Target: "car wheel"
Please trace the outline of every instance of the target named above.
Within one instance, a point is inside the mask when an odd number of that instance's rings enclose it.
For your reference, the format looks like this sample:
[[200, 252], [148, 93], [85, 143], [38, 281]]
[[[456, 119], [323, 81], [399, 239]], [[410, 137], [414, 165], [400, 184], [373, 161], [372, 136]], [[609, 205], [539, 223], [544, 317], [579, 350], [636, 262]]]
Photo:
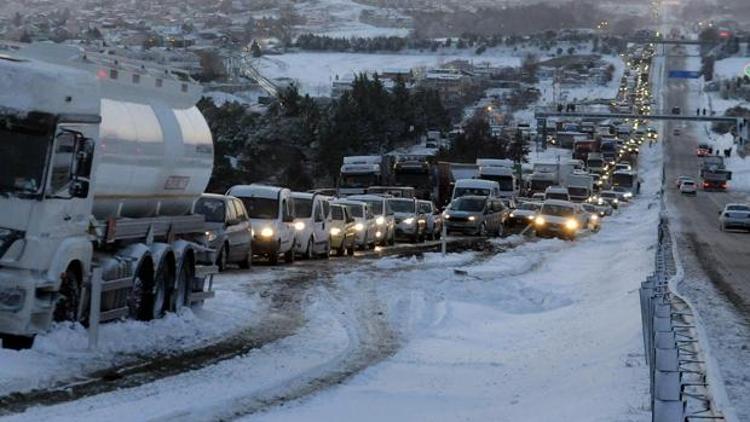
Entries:
[[278, 264], [278, 254], [274, 253], [270, 255], [269, 256], [269, 263], [274, 266]]
[[295, 250], [294, 246], [292, 246], [289, 251], [285, 253], [284, 258], [286, 263], [290, 264], [294, 263], [296, 256]]
[[723, 232], [727, 229], [726, 228], [724, 224], [720, 223], [719, 226], [720, 231]]
[[505, 231], [504, 229], [504, 225], [502, 224], [500, 224], [497, 231], [497, 237], [503, 237]]
[[389, 244], [390, 246], [394, 246], [396, 243], [395, 228], [391, 233], [391, 238], [390, 236]]
[[252, 265], [252, 252], [248, 251], [246, 258], [239, 262], [239, 267], [244, 270], [249, 270]]
[[345, 255], [347, 251], [346, 244], [347, 244], [347, 240], [348, 239], [344, 238], [340, 246], [336, 251], [336, 255], [339, 257], [341, 257]]
[[487, 235], [487, 231], [485, 223], [482, 223], [479, 228], [478, 233], [479, 236], [482, 237], [486, 237]]
[[227, 262], [228, 248], [226, 244], [221, 247], [221, 248], [217, 257], [216, 261], [216, 265], [218, 268], [219, 272], [223, 272], [226, 270], [227, 266]]

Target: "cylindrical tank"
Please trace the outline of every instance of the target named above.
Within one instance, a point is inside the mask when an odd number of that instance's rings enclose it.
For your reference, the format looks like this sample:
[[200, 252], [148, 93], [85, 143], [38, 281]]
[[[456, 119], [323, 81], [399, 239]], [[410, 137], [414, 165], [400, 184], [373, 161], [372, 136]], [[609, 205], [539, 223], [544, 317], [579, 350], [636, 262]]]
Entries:
[[94, 216], [99, 219], [116, 218], [135, 218], [183, 215], [189, 213], [193, 203], [204, 191], [211, 175], [213, 164], [213, 142], [209, 128], [203, 116], [195, 106], [184, 109], [176, 109], [162, 102], [138, 103], [102, 98], [100, 136], [96, 149], [96, 171], [94, 179]]

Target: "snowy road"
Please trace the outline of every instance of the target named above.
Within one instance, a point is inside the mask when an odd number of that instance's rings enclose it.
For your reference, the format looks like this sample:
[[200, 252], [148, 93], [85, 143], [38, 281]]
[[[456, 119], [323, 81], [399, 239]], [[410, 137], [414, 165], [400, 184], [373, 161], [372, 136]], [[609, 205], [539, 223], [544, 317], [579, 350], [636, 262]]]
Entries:
[[[31, 407], [7, 420], [188, 420], [414, 420], [567, 420], [588, 421], [611, 420], [642, 421], [649, 420], [647, 371], [643, 363], [637, 286], [653, 269], [653, 250], [659, 210], [658, 190], [661, 160], [658, 146], [641, 157], [645, 191], [637, 201], [606, 221], [601, 232], [570, 243], [552, 239], [525, 243], [518, 236], [496, 241], [501, 252], [459, 252], [444, 258], [432, 252], [420, 257], [314, 263], [302, 278], [277, 281], [278, 271], [258, 271], [260, 275], [235, 279], [233, 291], [257, 298], [278, 296], [283, 309], [295, 303], [300, 318], [292, 318], [288, 334], [232, 358], [137, 385], [50, 406]], [[270, 302], [257, 318], [271, 317], [279, 313]]]

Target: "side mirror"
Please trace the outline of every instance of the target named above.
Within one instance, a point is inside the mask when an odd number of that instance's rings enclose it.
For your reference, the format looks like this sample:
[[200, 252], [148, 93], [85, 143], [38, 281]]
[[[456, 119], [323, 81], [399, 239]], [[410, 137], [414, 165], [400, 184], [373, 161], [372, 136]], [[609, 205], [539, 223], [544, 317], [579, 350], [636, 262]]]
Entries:
[[355, 221], [355, 219], [350, 217], [348, 218], [347, 218], [346, 222], [347, 224], [354, 223]]
[[284, 215], [282, 219], [282, 222], [287, 223], [293, 223], [294, 221], [294, 217], [289, 215]]
[[84, 199], [88, 197], [90, 188], [90, 184], [89, 181], [85, 180], [76, 179], [71, 183], [70, 188], [70, 193], [72, 197], [76, 198], [80, 198]]
[[76, 177], [89, 178], [91, 174], [94, 152], [94, 142], [88, 138], [84, 138], [80, 133], [76, 133], [76, 168], [75, 175]]

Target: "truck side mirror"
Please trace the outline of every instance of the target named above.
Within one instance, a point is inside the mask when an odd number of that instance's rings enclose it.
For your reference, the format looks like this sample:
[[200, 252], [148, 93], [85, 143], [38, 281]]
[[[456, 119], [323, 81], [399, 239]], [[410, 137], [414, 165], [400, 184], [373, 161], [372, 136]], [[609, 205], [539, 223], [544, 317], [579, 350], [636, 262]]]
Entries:
[[89, 138], [85, 138], [81, 133], [76, 133], [76, 168], [75, 175], [76, 177], [89, 178], [91, 174], [94, 152], [94, 142]]
[[90, 188], [90, 184], [88, 180], [76, 179], [71, 183], [69, 191], [72, 197], [77, 198], [82, 198], [84, 199], [88, 197]]
[[282, 219], [282, 222], [287, 223], [293, 223], [294, 221], [294, 217], [290, 215], [284, 215]]

